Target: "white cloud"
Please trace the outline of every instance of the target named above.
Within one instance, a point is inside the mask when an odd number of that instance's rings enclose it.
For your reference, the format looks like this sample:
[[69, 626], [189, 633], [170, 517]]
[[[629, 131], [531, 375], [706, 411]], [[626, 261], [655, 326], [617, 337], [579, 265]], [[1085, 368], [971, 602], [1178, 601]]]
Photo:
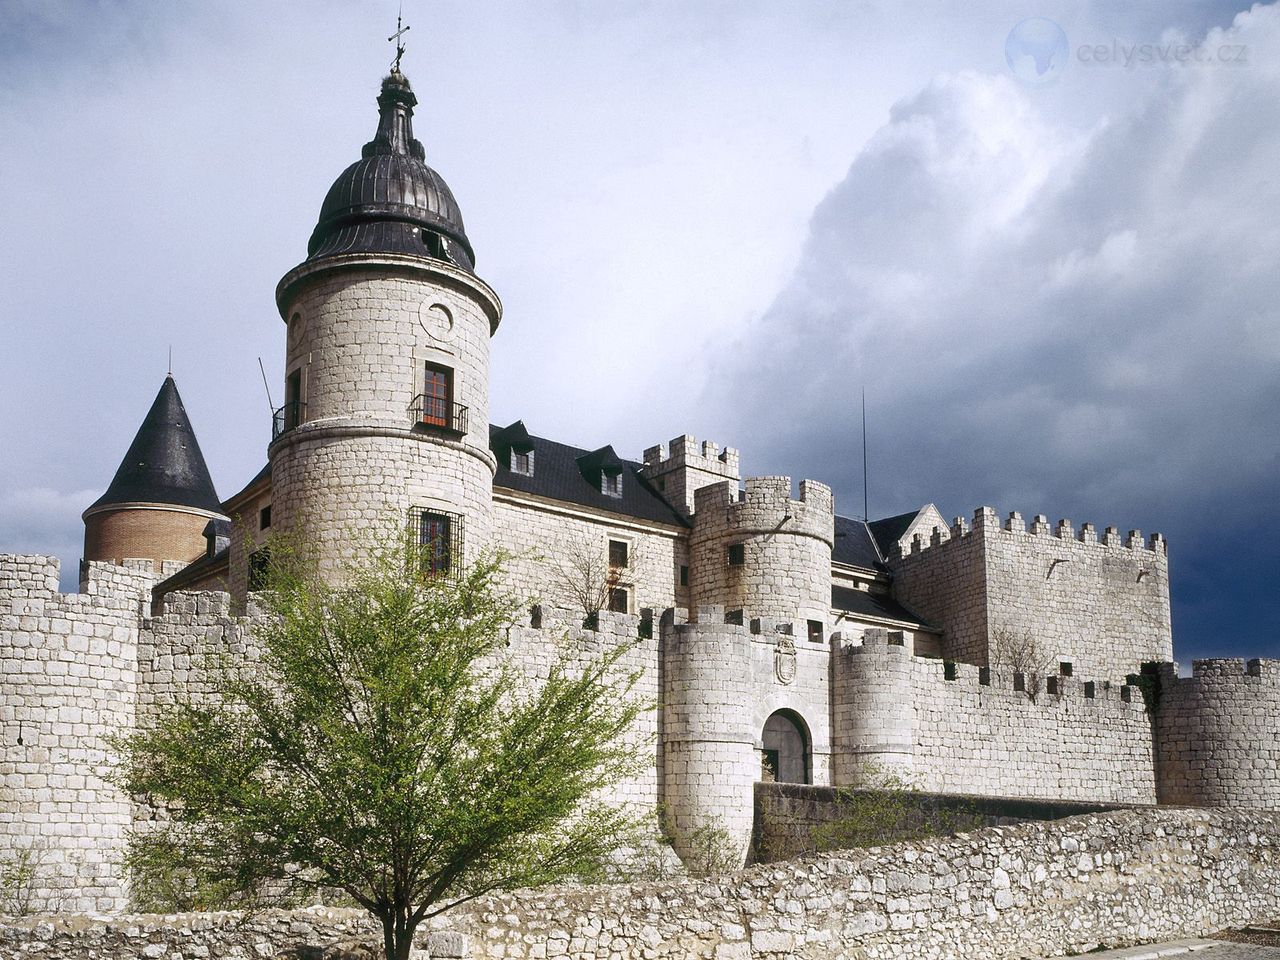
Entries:
[[[814, 214], [801, 264], [774, 304], [733, 349], [709, 395], [723, 419], [735, 426], [723, 440], [744, 439], [747, 468], [834, 478], [848, 513], [860, 508], [859, 462], [848, 455], [860, 432], [855, 404], [839, 402], [867, 385], [873, 432], [873, 511], [882, 515], [932, 500], [965, 514], [981, 504], [1182, 533], [1189, 545], [1216, 526], [1253, 521], [1260, 502], [1274, 501], [1280, 455], [1277, 266], [1280, 262], [1280, 9], [1257, 6], [1205, 41], [1248, 45], [1249, 65], [1134, 71], [1128, 91], [1112, 81], [1088, 124], [1071, 123], [1007, 77], [970, 72], [942, 78], [898, 105]], [[1277, 533], [1275, 514], [1256, 519]]]

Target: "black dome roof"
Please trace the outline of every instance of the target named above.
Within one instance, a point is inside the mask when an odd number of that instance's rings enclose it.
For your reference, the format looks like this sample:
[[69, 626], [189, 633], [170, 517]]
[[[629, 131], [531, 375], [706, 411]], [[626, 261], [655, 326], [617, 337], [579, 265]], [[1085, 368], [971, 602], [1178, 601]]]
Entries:
[[156, 503], [191, 507], [217, 514], [223, 513], [210, 476], [172, 375], [166, 378], [107, 490], [89, 509], [128, 503]]
[[474, 253], [466, 235], [459, 207], [444, 179], [426, 164], [423, 145], [412, 136], [412, 113], [417, 101], [406, 78], [396, 70], [383, 80], [378, 102], [380, 116], [376, 137], [363, 147], [362, 159], [351, 165], [336, 179], [325, 198], [317, 225], [308, 243], [308, 260], [345, 253], [401, 253], [444, 260], [471, 272], [474, 267]]

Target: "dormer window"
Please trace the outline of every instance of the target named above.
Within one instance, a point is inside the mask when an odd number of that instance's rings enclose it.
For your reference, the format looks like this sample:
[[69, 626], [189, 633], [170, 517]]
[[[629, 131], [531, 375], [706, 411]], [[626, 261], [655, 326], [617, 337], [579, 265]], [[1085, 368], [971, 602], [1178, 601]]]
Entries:
[[534, 453], [532, 449], [524, 450], [517, 449], [513, 447], [510, 451], [509, 467], [512, 473], [527, 476], [533, 476], [534, 470]]
[[601, 471], [601, 491], [604, 495], [612, 497], [621, 498], [622, 494], [622, 471]]

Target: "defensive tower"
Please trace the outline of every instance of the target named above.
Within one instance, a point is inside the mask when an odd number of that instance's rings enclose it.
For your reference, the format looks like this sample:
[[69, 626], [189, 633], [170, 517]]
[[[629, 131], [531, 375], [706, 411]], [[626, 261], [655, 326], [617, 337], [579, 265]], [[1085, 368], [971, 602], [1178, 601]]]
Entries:
[[799, 499], [792, 499], [790, 477], [749, 477], [740, 495], [735, 482], [718, 482], [697, 489], [693, 496], [695, 509], [690, 540], [692, 605], [723, 604], [729, 612], [742, 611], [744, 617], [760, 616], [781, 620], [807, 620], [825, 626], [831, 603], [831, 553], [834, 540], [834, 501], [830, 487], [808, 479], [799, 483]]
[[105, 493], [82, 514], [85, 525], [84, 562], [101, 561], [120, 565], [125, 558], [150, 560], [156, 573], [164, 561], [191, 562], [207, 549], [204, 531], [210, 520], [225, 520], [214, 486], [173, 378], [170, 374], [165, 380]]
[[325, 570], [352, 553], [352, 535], [395, 518], [414, 525], [440, 568], [451, 568], [473, 555], [490, 537], [494, 461], [488, 445], [489, 339], [500, 321], [501, 305], [494, 291], [474, 274], [474, 254], [456, 201], [442, 178], [426, 164], [424, 146], [413, 137], [412, 118], [416, 99], [405, 76], [396, 69], [381, 83], [378, 129], [358, 160], [337, 178], [325, 199], [303, 263], [286, 274], [277, 287], [277, 307], [287, 326], [284, 406], [276, 413], [269, 453], [272, 469], [274, 525], [300, 533]]

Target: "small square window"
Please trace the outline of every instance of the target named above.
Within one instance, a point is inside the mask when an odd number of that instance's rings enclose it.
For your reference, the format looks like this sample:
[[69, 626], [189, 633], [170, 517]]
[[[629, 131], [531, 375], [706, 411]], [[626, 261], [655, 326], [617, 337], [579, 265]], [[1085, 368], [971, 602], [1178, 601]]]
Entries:
[[601, 473], [601, 490], [604, 495], [614, 497], [622, 497], [622, 475], [621, 471], [606, 471]]
[[736, 543], [728, 546], [727, 551], [727, 562], [729, 566], [741, 566], [745, 565], [745, 543]]
[[812, 642], [822, 643], [824, 638], [824, 625], [822, 621], [818, 620], [808, 620], [808, 639]]
[[686, 565], [680, 565], [679, 570], [679, 585], [686, 588], [689, 584], [689, 567]]
[[533, 476], [533, 450], [523, 451], [512, 449], [510, 452], [510, 470], [514, 473], [526, 476]]
[[259, 521], [260, 519], [260, 530], [265, 530], [271, 527], [271, 505], [268, 505], [260, 509]]
[[609, 558], [609, 566], [613, 568], [626, 568], [629, 564], [629, 544], [625, 541], [615, 540], [611, 539], [608, 544]]
[[608, 608], [610, 612], [621, 613], [629, 613], [629, 590], [625, 587], [615, 587], [610, 589], [609, 593]]

